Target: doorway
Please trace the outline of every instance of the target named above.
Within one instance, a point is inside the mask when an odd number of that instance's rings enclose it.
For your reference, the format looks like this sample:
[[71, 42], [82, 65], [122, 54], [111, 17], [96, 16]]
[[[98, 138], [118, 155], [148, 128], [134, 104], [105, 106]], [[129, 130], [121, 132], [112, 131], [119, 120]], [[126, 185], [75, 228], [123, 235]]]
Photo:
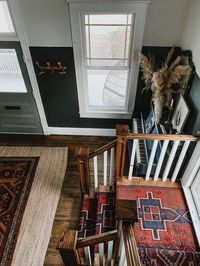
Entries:
[[26, 65], [23, 59], [23, 55], [20, 43], [19, 41], [6, 42], [2, 41], [4, 42], [0, 42], [0, 133], [31, 133], [40, 134], [42, 133], [42, 129], [38, 112], [35, 100], [33, 96], [31, 85], [28, 74], [27, 70]]

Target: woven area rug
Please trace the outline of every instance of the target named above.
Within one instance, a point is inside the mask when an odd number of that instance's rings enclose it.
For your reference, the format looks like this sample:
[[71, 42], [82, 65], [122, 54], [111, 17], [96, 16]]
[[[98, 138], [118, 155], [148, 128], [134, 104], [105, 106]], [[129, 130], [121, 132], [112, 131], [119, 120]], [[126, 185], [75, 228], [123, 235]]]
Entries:
[[20, 226], [24, 211], [30, 191], [39, 157], [34, 157], [30, 158], [24, 157], [19, 158], [15, 157], [0, 157], [0, 265], [10, 265], [11, 263], [14, 250]]
[[191, 263], [195, 262], [195, 253], [199, 250], [189, 211], [181, 188], [170, 188], [147, 186], [127, 185], [129, 186], [117, 185], [117, 199], [122, 199], [137, 200], [137, 207], [139, 222], [135, 223], [134, 230], [136, 240], [141, 260], [143, 265], [197, 265], [199, 264], [187, 264], [190, 258]]
[[84, 198], [82, 204], [80, 215], [80, 225], [78, 234], [78, 238], [82, 238], [93, 235], [108, 232], [113, 230], [116, 228], [115, 209], [115, 193], [111, 192], [99, 192], [96, 194], [96, 198]]
[[[31, 159], [33, 157], [40, 157], [36, 169], [30, 192], [24, 212], [19, 231], [12, 261], [12, 266], [17, 266], [22, 265], [31, 266], [35, 265], [40, 266], [44, 265], [45, 256], [51, 234], [54, 219], [66, 170], [68, 151], [67, 147], [26, 147], [0, 146], [0, 155], [3, 157], [27, 157]], [[5, 266], [10, 265], [5, 263], [0, 265]]]

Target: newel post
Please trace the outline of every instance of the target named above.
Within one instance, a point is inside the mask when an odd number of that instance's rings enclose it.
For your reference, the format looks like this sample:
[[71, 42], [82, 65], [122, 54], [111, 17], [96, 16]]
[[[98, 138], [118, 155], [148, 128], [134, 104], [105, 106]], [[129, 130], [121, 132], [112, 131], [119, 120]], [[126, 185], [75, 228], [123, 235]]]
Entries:
[[117, 142], [116, 159], [116, 178], [119, 178], [123, 176], [124, 169], [124, 165], [126, 152], [126, 137], [129, 133], [129, 126], [127, 125], [121, 124], [117, 124], [116, 126]]
[[59, 250], [61, 256], [64, 264], [66, 266], [77, 266], [81, 264], [80, 261], [80, 257], [77, 250], [76, 251], [77, 237], [78, 231], [76, 230], [66, 230], [63, 234], [61, 238], [57, 247], [57, 250]]
[[81, 192], [84, 194], [90, 194], [90, 181], [89, 164], [89, 147], [79, 146], [81, 147], [77, 147], [76, 150], [75, 155], [78, 160], [78, 164], [80, 176], [80, 182]]

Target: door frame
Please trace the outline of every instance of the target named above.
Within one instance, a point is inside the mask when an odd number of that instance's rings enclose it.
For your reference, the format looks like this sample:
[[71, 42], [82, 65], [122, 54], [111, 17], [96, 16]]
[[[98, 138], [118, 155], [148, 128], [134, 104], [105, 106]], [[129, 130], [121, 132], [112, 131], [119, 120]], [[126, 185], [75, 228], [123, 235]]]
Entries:
[[200, 247], [200, 219], [192, 194], [191, 190], [191, 186], [193, 182], [197, 176], [200, 178], [200, 174], [199, 176], [200, 170], [200, 142], [199, 140], [193, 152], [190, 160], [189, 161], [182, 178], [181, 181], [183, 189], [186, 199], [190, 212], [192, 220], [196, 234], [199, 245]]
[[[48, 135], [50, 134], [44, 109], [39, 89], [34, 69], [30, 52], [27, 38], [26, 33], [23, 22], [20, 8], [18, 0], [7, 0], [7, 2], [11, 16], [17, 35], [6, 40], [10, 41], [14, 41], [18, 40], [20, 42], [23, 54], [25, 64], [26, 64], [27, 69], [32, 89], [33, 94], [32, 92], [34, 99], [35, 97], [36, 106], [38, 110], [39, 116], [44, 135]], [[5, 41], [6, 39], [1, 37], [0, 41], [4, 40]]]

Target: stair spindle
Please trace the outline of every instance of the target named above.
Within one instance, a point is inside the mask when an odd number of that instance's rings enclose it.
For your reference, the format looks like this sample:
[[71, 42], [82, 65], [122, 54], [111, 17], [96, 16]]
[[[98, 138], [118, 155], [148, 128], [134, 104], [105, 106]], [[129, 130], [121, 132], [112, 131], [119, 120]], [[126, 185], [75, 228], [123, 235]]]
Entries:
[[106, 150], [104, 153], [104, 182], [103, 183], [105, 187], [107, 184], [107, 159], [108, 155], [107, 157], [108, 153]]
[[95, 156], [93, 160], [94, 160], [94, 186], [95, 190], [98, 189], [98, 169], [97, 156]]
[[131, 179], [132, 177], [134, 165], [135, 158], [137, 146], [138, 146], [138, 140], [136, 139], [133, 140], [132, 150], [130, 163], [129, 170], [128, 179]]
[[154, 177], [154, 181], [157, 181], [158, 179], [158, 175], [159, 177], [160, 172], [163, 162], [166, 152], [169, 142], [169, 140], [165, 140], [163, 144], [161, 152], [158, 163], [156, 169]]
[[177, 163], [171, 179], [172, 182], [175, 182], [176, 179], [182, 164], [184, 159], [190, 143], [190, 141], [185, 141], [185, 142], [182, 149]]
[[109, 185], [113, 185], [114, 181], [113, 183], [113, 176], [114, 162], [114, 158], [115, 148], [113, 148], [115, 147], [111, 148], [110, 153], [110, 176]]
[[146, 174], [145, 179], [148, 180], [150, 176], [152, 167], [154, 160], [155, 156], [158, 143], [158, 140], [154, 140], [152, 149], [150, 157], [148, 164], [148, 166]]
[[163, 181], [166, 181], [170, 170], [175, 156], [176, 152], [180, 142], [180, 140], [175, 140], [170, 154], [169, 159], [168, 158], [167, 164], [164, 171], [163, 177]]
[[90, 247], [88, 246], [86, 247], [84, 247], [84, 251], [87, 264], [87, 265], [91, 266], [89, 265], [92, 265], [91, 255], [90, 251]]
[[104, 243], [100, 243], [99, 246], [99, 254], [100, 266], [104, 266]]

